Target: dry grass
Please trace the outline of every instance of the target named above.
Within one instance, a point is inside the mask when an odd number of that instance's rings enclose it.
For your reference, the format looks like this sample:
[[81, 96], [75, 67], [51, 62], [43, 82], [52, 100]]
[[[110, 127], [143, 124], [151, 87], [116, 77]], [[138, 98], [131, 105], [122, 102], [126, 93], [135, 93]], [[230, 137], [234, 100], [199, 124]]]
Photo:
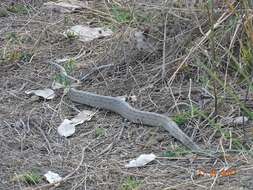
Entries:
[[[250, 114], [252, 109], [251, 72], [250, 67], [253, 62], [247, 62], [251, 55], [250, 46], [251, 35], [250, 20], [240, 19], [244, 13], [248, 19], [252, 13], [235, 4], [215, 2], [215, 10], [214, 21], [224, 18], [215, 29], [215, 43], [216, 61], [212, 60], [209, 34], [210, 26], [207, 11], [203, 3], [190, 8], [182, 2], [165, 4], [158, 1], [137, 1], [124, 4], [114, 1], [94, 1], [89, 9], [71, 14], [61, 14], [42, 9], [43, 1], [21, 1], [21, 5], [30, 5], [27, 9], [20, 8], [15, 12], [11, 12], [9, 1], [1, 1], [1, 9], [7, 9], [6, 13], [0, 13], [0, 67], [1, 74], [0, 81], [0, 153], [0, 189], [51, 189], [44, 180], [35, 185], [27, 184], [16, 176], [35, 170], [41, 175], [50, 170], [69, 177], [55, 189], [184, 189], [251, 189], [253, 172], [252, 167], [252, 120], [242, 126], [222, 125], [223, 118]], [[179, 122], [183, 122], [182, 129], [204, 148], [214, 148], [220, 151], [232, 149], [237, 153], [215, 158], [197, 156], [191, 153], [183, 154], [184, 148], [162, 129], [130, 124], [116, 114], [102, 110], [89, 122], [79, 126], [74, 136], [67, 139], [59, 137], [56, 129], [64, 118], [70, 118], [77, 113], [77, 109], [92, 109], [87, 107], [70, 102], [60, 89], [57, 93], [57, 98], [51, 101], [40, 100], [31, 98], [24, 93], [27, 90], [49, 87], [57, 74], [47, 61], [84, 53], [77, 61], [72, 75], [79, 79], [94, 68], [102, 65], [113, 64], [114, 66], [94, 73], [82, 85], [82, 89], [112, 96], [133, 95], [138, 96], [134, 106], [143, 110], [161, 113], [172, 116]], [[63, 37], [61, 33], [74, 24], [84, 24], [88, 22], [95, 26], [107, 26], [116, 31], [112, 37], [85, 43]], [[215, 178], [193, 176], [198, 168], [209, 171], [213, 168], [219, 169], [227, 165], [236, 167], [236, 176]], [[156, 161], [143, 168], [127, 170], [124, 166], [127, 162], [143, 153], [153, 153], [160, 157]], [[147, 36], [153, 43], [155, 48], [151, 53], [138, 50], [132, 34], [136, 29], [149, 31]], [[114, 6], [126, 11], [123, 15], [110, 11]], [[216, 93], [218, 109], [214, 115], [215, 106], [214, 93]]]

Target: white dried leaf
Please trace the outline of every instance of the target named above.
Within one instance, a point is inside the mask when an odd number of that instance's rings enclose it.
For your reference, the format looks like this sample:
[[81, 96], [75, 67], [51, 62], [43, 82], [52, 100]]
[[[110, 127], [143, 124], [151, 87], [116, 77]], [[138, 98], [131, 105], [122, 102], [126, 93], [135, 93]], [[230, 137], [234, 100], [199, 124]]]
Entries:
[[45, 99], [53, 99], [55, 96], [55, 94], [53, 90], [48, 88], [44, 88], [46, 89], [32, 90], [25, 91], [26, 94], [34, 94], [40, 97], [43, 97]]
[[242, 125], [244, 121], [245, 124], [248, 120], [248, 118], [244, 116], [237, 116], [239, 117], [235, 117], [233, 121], [234, 124], [238, 125]]
[[137, 30], [134, 34], [136, 42], [137, 42], [137, 49], [139, 50], [143, 50], [149, 52], [153, 52], [154, 50], [154, 49], [153, 45], [149, 42], [147, 38], [143, 33], [144, 32], [138, 31]]
[[62, 180], [62, 178], [63, 177], [59, 176], [59, 174], [49, 171], [45, 174], [44, 175], [47, 181], [51, 184], [52, 183], [56, 183]]
[[86, 121], [90, 121], [95, 114], [95, 112], [88, 110], [84, 110], [82, 111], [76, 116], [72, 119], [71, 120], [72, 124], [75, 125], [81, 124]]
[[47, 9], [51, 9], [56, 12], [65, 13], [70, 13], [76, 11], [74, 10], [79, 10], [83, 8], [87, 7], [88, 3], [89, 2], [83, 2], [75, 0], [60, 0], [56, 2], [52, 2], [52, 1], [44, 3], [44, 5]]
[[67, 58], [57, 59], [54, 61], [57, 63], [62, 63], [66, 62], [70, 60], [70, 58], [66, 57]]
[[130, 161], [129, 163], [124, 166], [127, 168], [136, 167], [140, 167], [144, 166], [155, 159], [156, 157], [155, 155], [151, 153], [152, 154], [143, 154], [139, 156], [139, 157], [135, 159]]
[[60, 135], [66, 137], [68, 137], [74, 134], [75, 132], [75, 124], [73, 124], [71, 120], [65, 119], [64, 120], [60, 125], [57, 130]]
[[78, 39], [81, 41], [86, 42], [91, 41], [98, 38], [109, 36], [111, 36], [113, 33], [110, 29], [97, 27], [98, 28], [92, 28], [88, 26], [79, 25], [75, 25], [65, 32], [64, 34], [67, 38], [67, 34], [70, 33], [79, 37]]

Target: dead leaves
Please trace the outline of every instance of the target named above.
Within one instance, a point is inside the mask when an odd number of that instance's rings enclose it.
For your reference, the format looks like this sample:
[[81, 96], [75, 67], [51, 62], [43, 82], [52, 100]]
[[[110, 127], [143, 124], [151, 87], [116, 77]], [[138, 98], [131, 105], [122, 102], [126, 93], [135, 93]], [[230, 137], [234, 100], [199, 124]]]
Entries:
[[151, 153], [152, 154], [142, 154], [138, 157], [137, 158], [132, 160], [127, 164], [124, 166], [127, 168], [129, 168], [142, 167], [156, 159], [156, 155], [155, 155]]
[[93, 27], [82, 25], [76, 25], [72, 27], [63, 34], [67, 37], [71, 36], [69, 35], [76, 36], [77, 36], [80, 41], [85, 42], [92, 41], [92, 40], [108, 36], [110, 36], [114, 33], [109, 29], [107, 28], [97, 27]]
[[52, 1], [51, 1], [44, 3], [44, 6], [48, 9], [52, 10], [56, 12], [65, 13], [71, 13], [77, 10], [79, 10], [83, 9], [88, 6], [88, 2], [84, 2], [75, 0], [68, 1], [70, 0], [60, 0], [56, 2]]
[[75, 126], [76, 126], [85, 122], [86, 121], [90, 121], [91, 119], [95, 114], [95, 112], [87, 110], [84, 110], [80, 112], [80, 113], [70, 120], [68, 119], [64, 119], [64, 120], [60, 125], [57, 130], [60, 136], [68, 137], [74, 134], [75, 132]]
[[222, 168], [219, 170], [215, 170], [217, 169], [213, 168], [208, 172], [205, 171], [201, 169], [196, 170], [196, 176], [201, 176], [214, 177], [218, 176], [219, 177], [227, 177], [235, 175], [237, 173], [235, 168], [233, 167], [226, 167]]
[[31, 90], [28, 90], [24, 92], [29, 95], [29, 94], [33, 94], [35, 95], [43, 98], [49, 100], [53, 99], [55, 96], [55, 94], [53, 90], [48, 88], [44, 88], [46, 89]]

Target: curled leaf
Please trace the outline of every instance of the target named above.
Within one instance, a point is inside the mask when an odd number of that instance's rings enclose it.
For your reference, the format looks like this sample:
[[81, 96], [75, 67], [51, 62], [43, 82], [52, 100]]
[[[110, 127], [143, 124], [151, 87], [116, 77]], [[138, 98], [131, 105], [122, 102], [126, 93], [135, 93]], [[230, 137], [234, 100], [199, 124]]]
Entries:
[[74, 134], [75, 132], [75, 126], [72, 122], [71, 120], [65, 119], [64, 120], [60, 125], [57, 130], [58, 132], [61, 136], [68, 137]]
[[35, 94], [37, 96], [41, 97], [45, 99], [53, 99], [55, 96], [55, 94], [53, 90], [48, 88], [44, 88], [46, 89], [32, 90], [25, 91], [26, 94]]
[[49, 171], [45, 174], [44, 175], [47, 181], [51, 184], [51, 183], [55, 183], [61, 181], [62, 179], [63, 178], [59, 176], [59, 174]]
[[71, 118], [71, 122], [75, 125], [81, 124], [86, 121], [90, 121], [93, 116], [94, 116], [95, 112], [87, 110], [84, 110], [82, 111], [76, 116], [72, 119]]
[[154, 160], [156, 157], [155, 155], [151, 153], [152, 154], [143, 154], [139, 156], [139, 157], [135, 159], [130, 161], [129, 163], [124, 166], [127, 168], [136, 167], [140, 167], [144, 166]]
[[111, 36], [113, 33], [110, 29], [97, 27], [98, 28], [92, 28], [88, 26], [78, 25], [76, 25], [72, 27], [63, 34], [67, 37], [68, 37], [68, 34], [72, 34], [74, 36], [78, 36], [80, 41], [85, 42], [91, 41], [98, 38], [109, 36]]

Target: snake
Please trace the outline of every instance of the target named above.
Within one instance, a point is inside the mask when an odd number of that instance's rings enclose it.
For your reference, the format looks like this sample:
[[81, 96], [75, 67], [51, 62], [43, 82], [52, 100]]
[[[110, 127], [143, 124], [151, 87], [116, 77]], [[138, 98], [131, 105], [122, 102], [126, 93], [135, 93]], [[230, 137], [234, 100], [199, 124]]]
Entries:
[[163, 127], [167, 131], [175, 138], [180, 141], [183, 145], [187, 147], [193, 151], [201, 151], [200, 147], [195, 143], [194, 143], [192, 139], [184, 133], [172, 119], [163, 115], [154, 112], [142, 111], [134, 108], [130, 104], [118, 97], [106, 96], [100, 95], [86, 91], [79, 90], [75, 88], [70, 88], [68, 94], [70, 100], [77, 103], [86, 105], [92, 107], [108, 110], [116, 113], [120, 115], [131, 122], [137, 124], [141, 124], [149, 126], [158, 127]]
[[[68, 96], [70, 100], [77, 103], [86, 105], [92, 107], [108, 110], [116, 113], [133, 123], [156, 127], [163, 127], [167, 131], [175, 138], [181, 142], [182, 144], [190, 149], [194, 152], [204, 152], [190, 137], [186, 135], [172, 119], [161, 114], [153, 112], [143, 111], [135, 108], [121, 98], [117, 97], [107, 96], [101, 95], [86, 91], [76, 89], [76, 87], [72, 87], [75, 85], [72, 85], [68, 91]], [[50, 64], [58, 68], [64, 76], [73, 81], [80, 83], [80, 81], [68, 75], [64, 68], [60, 65], [54, 62], [50, 61]]]

